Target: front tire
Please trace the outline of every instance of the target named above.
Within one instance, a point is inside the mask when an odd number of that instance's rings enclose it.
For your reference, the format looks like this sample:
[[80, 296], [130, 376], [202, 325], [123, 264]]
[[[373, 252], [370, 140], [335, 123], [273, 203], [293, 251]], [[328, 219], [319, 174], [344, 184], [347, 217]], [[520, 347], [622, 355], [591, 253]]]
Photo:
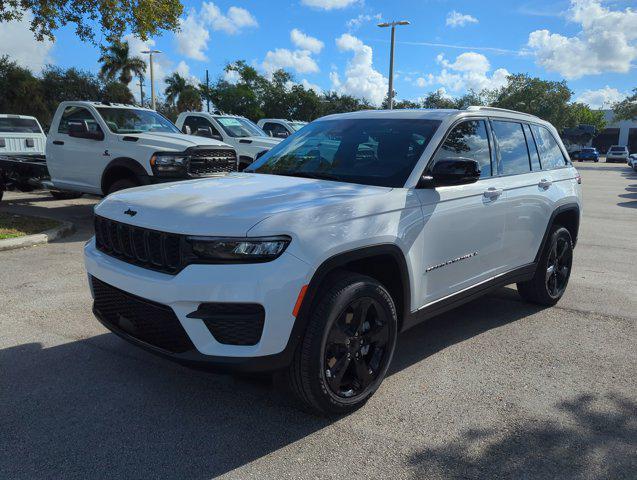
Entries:
[[139, 186], [139, 182], [133, 179], [129, 178], [123, 178], [112, 183], [108, 190], [108, 194], [110, 194], [122, 190]]
[[397, 336], [397, 314], [393, 300], [386, 288], [373, 278], [349, 272], [341, 272], [324, 283], [330, 286], [321, 291], [316, 300], [305, 334], [298, 347], [288, 373], [290, 387], [304, 406], [315, 413], [324, 414], [345, 414], [360, 408], [376, 391], [385, 377], [395, 349]]
[[530, 280], [525, 282], [519, 282], [517, 286], [519, 294], [527, 301], [546, 306], [553, 306], [558, 302], [564, 293], [568, 284], [572, 267], [573, 251], [572, 239], [569, 230], [559, 225], [554, 225], [551, 230], [548, 239], [540, 257], [534, 277]]
[[52, 190], [49, 192], [54, 199], [59, 200], [64, 200], [75, 199], [80, 198], [83, 194], [79, 192], [78, 192]]

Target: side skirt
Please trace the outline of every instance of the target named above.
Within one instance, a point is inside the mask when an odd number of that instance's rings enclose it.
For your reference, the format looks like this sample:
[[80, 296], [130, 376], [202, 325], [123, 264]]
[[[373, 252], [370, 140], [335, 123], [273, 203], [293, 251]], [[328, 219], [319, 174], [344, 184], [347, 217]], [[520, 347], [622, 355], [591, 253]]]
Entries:
[[430, 303], [413, 312], [409, 313], [404, 320], [402, 332], [422, 322], [482, 296], [490, 291], [514, 283], [530, 280], [533, 276], [536, 270], [536, 263], [532, 263], [516, 269], [499, 275], [491, 279], [474, 286], [448, 296]]

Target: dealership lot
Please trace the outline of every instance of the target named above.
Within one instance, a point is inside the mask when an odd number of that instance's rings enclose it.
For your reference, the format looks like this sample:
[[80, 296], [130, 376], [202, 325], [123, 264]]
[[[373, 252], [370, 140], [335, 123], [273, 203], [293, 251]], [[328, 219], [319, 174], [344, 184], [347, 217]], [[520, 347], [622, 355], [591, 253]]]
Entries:
[[302, 414], [268, 381], [194, 372], [149, 355], [111, 335], [93, 318], [81, 255], [82, 244], [91, 236], [91, 209], [96, 200], [55, 201], [43, 194], [5, 194], [0, 210], [50, 216], [72, 221], [79, 227], [74, 235], [50, 245], [0, 253], [0, 329], [0, 410], [0, 468], [3, 478], [85, 478], [89, 477], [206, 478], [225, 475], [229, 478], [371, 477], [416, 478], [632, 478], [637, 467], [637, 327], [637, 292], [635, 260], [637, 256], [637, 175], [621, 164], [578, 164], [584, 187], [584, 216], [569, 289], [557, 307], [545, 310], [523, 303], [510, 286], [413, 329], [401, 337], [391, 373], [379, 391], [361, 411], [337, 421]]

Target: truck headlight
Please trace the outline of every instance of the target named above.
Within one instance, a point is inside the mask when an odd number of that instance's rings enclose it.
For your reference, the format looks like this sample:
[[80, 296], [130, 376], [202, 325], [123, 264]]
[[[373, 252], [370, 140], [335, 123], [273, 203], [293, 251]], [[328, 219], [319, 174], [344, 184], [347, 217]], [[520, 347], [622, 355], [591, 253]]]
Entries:
[[290, 242], [290, 237], [284, 236], [269, 237], [237, 238], [200, 237], [199, 236], [187, 237], [192, 250], [192, 254], [196, 258], [213, 263], [239, 263], [243, 262], [248, 263], [267, 262], [275, 259], [281, 255], [287, 247]]
[[152, 156], [150, 161], [151, 167], [155, 175], [162, 176], [184, 176], [187, 169], [187, 156], [181, 154], [165, 153], [157, 153]]

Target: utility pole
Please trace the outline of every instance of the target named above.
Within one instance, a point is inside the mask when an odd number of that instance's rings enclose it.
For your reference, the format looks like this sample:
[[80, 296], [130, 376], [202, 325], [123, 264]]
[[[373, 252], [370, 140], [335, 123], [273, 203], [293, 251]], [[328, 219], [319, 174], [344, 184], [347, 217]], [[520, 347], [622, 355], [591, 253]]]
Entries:
[[391, 37], [390, 56], [389, 79], [388, 99], [389, 101], [389, 110], [393, 109], [393, 99], [394, 95], [393, 82], [394, 58], [395, 40], [395, 27], [402, 25], [408, 25], [411, 23], [408, 21], [394, 21], [378, 24], [378, 26], [382, 28], [391, 27]]
[[140, 89], [140, 99], [141, 99], [140, 103], [143, 108], [144, 104], [144, 92], [143, 87], [144, 85], [143, 80], [144, 80], [143, 76], [140, 75], [139, 78], [139, 83], [136, 85], [139, 85]]
[[209, 92], [210, 92], [209, 87], [209, 72], [207, 68], [206, 71], [206, 106], [208, 114], [210, 111], [210, 107]]
[[154, 79], [153, 62], [153, 55], [156, 54], [162, 53], [160, 50], [149, 49], [141, 52], [141, 53], [149, 55], [150, 77], [151, 87], [151, 99], [152, 109], [156, 111], [156, 103]]

